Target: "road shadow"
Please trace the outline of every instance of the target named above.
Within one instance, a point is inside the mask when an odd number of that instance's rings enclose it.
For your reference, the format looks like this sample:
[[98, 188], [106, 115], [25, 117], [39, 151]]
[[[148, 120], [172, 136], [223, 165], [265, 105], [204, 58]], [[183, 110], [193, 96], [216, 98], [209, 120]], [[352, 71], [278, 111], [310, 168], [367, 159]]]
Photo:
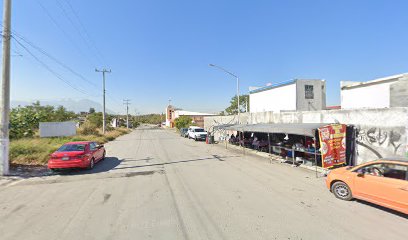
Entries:
[[[201, 161], [215, 160], [218, 161], [225, 161], [224, 158], [231, 158], [242, 157], [240, 156], [224, 156], [212, 155], [212, 157], [202, 158], [192, 159], [176, 161], [168, 162], [156, 163], [140, 165], [135, 166], [123, 167], [117, 167], [113, 170], [126, 169], [134, 169], [146, 167], [157, 166], [163, 166], [168, 165], [185, 163]], [[127, 161], [131, 161], [131, 159], [127, 159], [129, 160], [124, 160]], [[135, 160], [140, 162], [140, 158], [139, 160]], [[141, 159], [142, 160], [147, 160], [145, 159]]]
[[370, 206], [389, 213], [400, 217], [408, 220], [408, 215], [391, 209], [377, 205], [373, 203], [367, 202], [363, 200], [356, 199], [355, 201], [362, 204]]
[[116, 157], [106, 157], [105, 159], [100, 161], [96, 163], [93, 169], [72, 169], [60, 170], [55, 174], [62, 175], [76, 175], [95, 174], [100, 173], [107, 172], [113, 169], [119, 165], [124, 160], [120, 160]]

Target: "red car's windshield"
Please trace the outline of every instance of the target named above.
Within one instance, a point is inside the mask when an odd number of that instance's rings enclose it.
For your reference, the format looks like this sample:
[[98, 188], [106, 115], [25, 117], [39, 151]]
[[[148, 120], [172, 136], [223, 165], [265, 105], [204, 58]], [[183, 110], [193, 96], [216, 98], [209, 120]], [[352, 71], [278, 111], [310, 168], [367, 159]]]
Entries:
[[87, 145], [83, 144], [66, 144], [68, 145], [64, 145], [57, 150], [57, 152], [64, 152], [79, 151], [83, 151], [85, 150], [85, 146]]

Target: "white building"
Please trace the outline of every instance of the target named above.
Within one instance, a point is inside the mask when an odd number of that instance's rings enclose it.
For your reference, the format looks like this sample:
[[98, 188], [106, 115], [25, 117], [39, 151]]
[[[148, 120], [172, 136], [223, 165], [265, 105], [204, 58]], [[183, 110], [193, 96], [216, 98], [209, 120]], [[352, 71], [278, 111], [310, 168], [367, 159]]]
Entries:
[[204, 117], [209, 116], [214, 116], [217, 114], [206, 113], [187, 111], [182, 110], [178, 109], [175, 109], [173, 106], [169, 105], [166, 109], [166, 127], [168, 127], [173, 128], [175, 125], [174, 120], [181, 116], [187, 116], [191, 118], [192, 119], [192, 123], [200, 127], [204, 127]]
[[260, 112], [271, 111], [275, 112], [286, 111], [302, 111], [321, 110], [326, 108], [326, 89], [324, 80], [305, 80], [298, 79], [258, 88], [250, 88], [250, 112]]
[[406, 107], [408, 107], [408, 74], [400, 74], [364, 82], [359, 82], [343, 81], [340, 83], [341, 87], [341, 109], [375, 108]]

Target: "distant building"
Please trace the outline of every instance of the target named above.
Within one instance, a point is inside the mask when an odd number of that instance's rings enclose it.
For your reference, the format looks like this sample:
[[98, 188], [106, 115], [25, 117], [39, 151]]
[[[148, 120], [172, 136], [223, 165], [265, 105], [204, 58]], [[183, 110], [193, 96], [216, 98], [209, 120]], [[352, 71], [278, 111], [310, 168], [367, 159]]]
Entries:
[[174, 108], [171, 104], [166, 109], [166, 127], [168, 127], [173, 128], [175, 125], [174, 120], [181, 116], [187, 116], [191, 118], [192, 118], [192, 123], [197, 126], [202, 127], [204, 127], [204, 117], [209, 116], [215, 116], [216, 114], [186, 111]]
[[326, 108], [326, 89], [324, 80], [307, 80], [298, 79], [275, 84], [269, 84], [264, 87], [250, 87], [250, 112], [262, 112], [271, 111], [275, 112], [288, 111], [307, 111], [322, 110]]
[[341, 87], [341, 109], [375, 108], [406, 107], [408, 106], [408, 74], [406, 73], [377, 79], [365, 82], [359, 82], [343, 81], [340, 83]]

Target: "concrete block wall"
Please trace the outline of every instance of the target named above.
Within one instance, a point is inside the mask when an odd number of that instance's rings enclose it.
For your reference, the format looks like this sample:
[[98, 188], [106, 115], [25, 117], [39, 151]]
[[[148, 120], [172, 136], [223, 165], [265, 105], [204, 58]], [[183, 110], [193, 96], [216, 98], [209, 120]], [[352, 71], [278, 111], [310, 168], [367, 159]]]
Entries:
[[395, 83], [390, 85], [390, 106], [393, 107], [408, 107], [408, 77], [402, 79]]
[[[340, 110], [306, 111], [302, 112], [282, 112], [278, 113], [274, 112], [247, 113], [241, 114], [240, 123], [245, 124], [268, 123], [340, 123], [354, 125], [358, 130], [357, 143], [357, 162], [361, 163], [383, 157], [408, 157], [408, 107], [400, 107], [396, 108], [366, 109]], [[204, 125], [207, 130], [215, 125], [226, 124], [233, 124], [238, 122], [236, 116], [215, 116], [204, 118]], [[217, 139], [221, 133], [219, 131], [215, 136]]]

